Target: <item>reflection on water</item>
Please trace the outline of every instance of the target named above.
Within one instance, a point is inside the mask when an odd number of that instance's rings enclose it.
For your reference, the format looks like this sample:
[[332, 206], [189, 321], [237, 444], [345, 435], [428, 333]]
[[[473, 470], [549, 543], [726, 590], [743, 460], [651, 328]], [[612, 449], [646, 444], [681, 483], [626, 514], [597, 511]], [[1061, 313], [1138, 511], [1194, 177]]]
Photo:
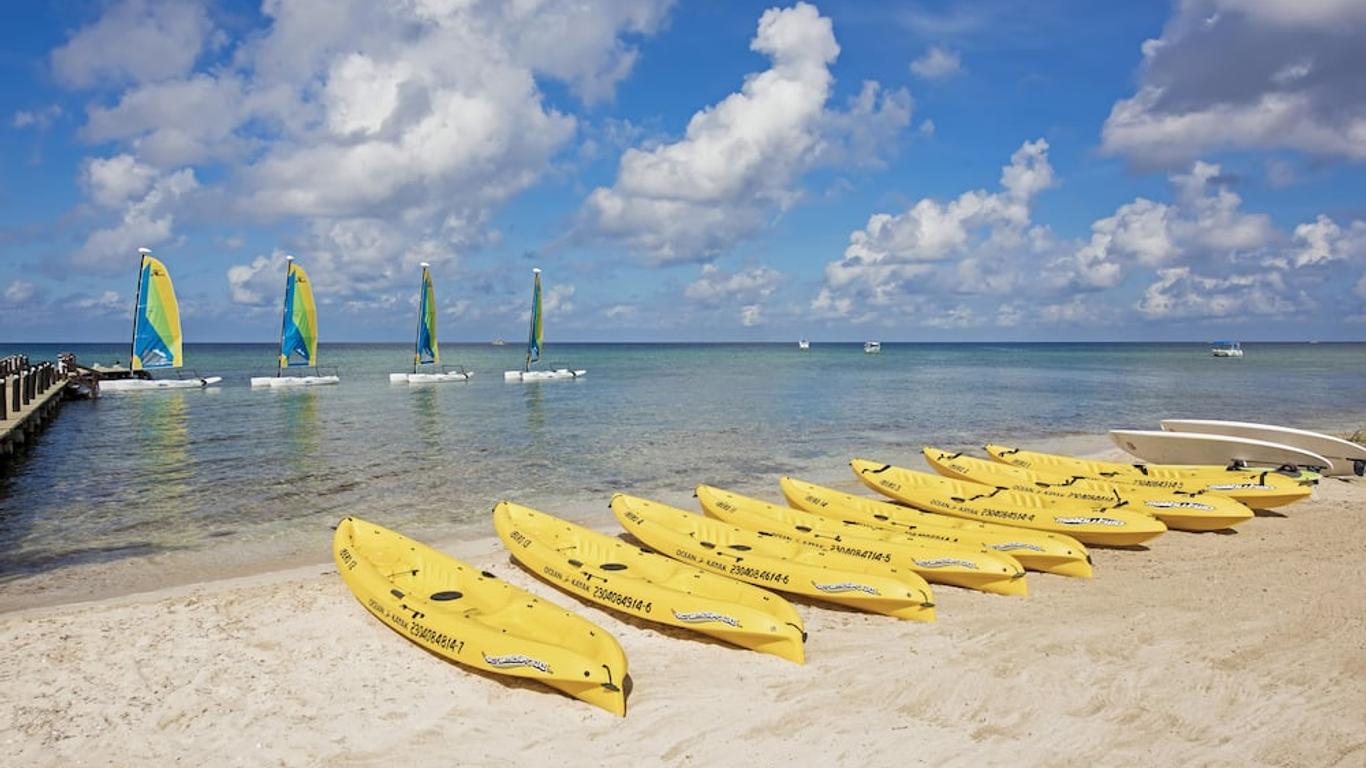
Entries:
[[142, 501], [163, 503], [182, 512], [193, 512], [183, 507], [194, 502], [192, 491], [195, 469], [189, 455], [188, 391], [172, 390], [165, 392], [141, 392], [127, 393], [135, 413], [129, 443], [130, 452], [136, 457], [139, 484], [151, 498]]
[[406, 394], [412, 400], [413, 426], [412, 438], [415, 445], [429, 453], [439, 452], [442, 447], [442, 435], [444, 424], [440, 404], [441, 400], [438, 394], [438, 387], [452, 386], [447, 383], [414, 387], [414, 391]]
[[296, 472], [308, 477], [319, 471], [325, 464], [321, 455], [321, 436], [318, 411], [318, 392], [307, 387], [291, 390], [286, 388], [272, 392], [276, 397], [279, 413], [278, 423], [282, 426], [287, 447], [286, 453], [289, 466]]

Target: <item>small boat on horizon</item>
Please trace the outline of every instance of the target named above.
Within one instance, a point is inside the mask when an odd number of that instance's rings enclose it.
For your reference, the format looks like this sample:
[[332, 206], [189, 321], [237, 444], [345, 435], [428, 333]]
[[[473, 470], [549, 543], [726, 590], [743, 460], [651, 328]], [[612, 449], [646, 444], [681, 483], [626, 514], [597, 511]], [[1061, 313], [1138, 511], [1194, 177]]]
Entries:
[[572, 369], [566, 366], [552, 366], [551, 370], [539, 371], [531, 370], [531, 365], [540, 359], [543, 343], [542, 306], [540, 268], [533, 268], [533, 292], [527, 352], [523, 369], [519, 371], [505, 371], [505, 381], [510, 382], [519, 381], [523, 382], [562, 379], [576, 379], [586, 375], [586, 369]]
[[810, 341], [803, 337], [798, 343], [798, 349], [801, 351], [809, 351], [810, 347]]
[[[419, 295], [418, 320], [412, 369], [411, 373], [389, 373], [390, 383], [437, 383], [468, 380], [471, 374], [462, 368], [454, 372], [440, 366], [434, 287], [427, 262], [421, 262], [422, 277]], [[419, 372], [421, 365], [432, 365], [431, 370]]]
[[1222, 357], [1239, 358], [1243, 357], [1243, 351], [1239, 342], [1235, 341], [1214, 341], [1211, 347], [1211, 354], [1215, 357]]
[[863, 350], [865, 354], [880, 354], [881, 349], [881, 345], [879, 341], [866, 341], [863, 346]]
[[500, 337], [493, 340], [491, 343], [492, 346], [504, 346], [506, 343], [506, 341]]
[[179, 370], [183, 364], [183, 340], [177, 300], [169, 273], [164, 264], [153, 257], [148, 248], [138, 248], [140, 259], [134, 309], [132, 339], [130, 347], [129, 367], [96, 367], [102, 391], [132, 391], [203, 388], [221, 382], [221, 377], [200, 377], [196, 372], [189, 378], [165, 379], [152, 378], [150, 370]]
[[[322, 375], [317, 366], [317, 312], [310, 281], [302, 267], [296, 263], [293, 256], [286, 256], [286, 277], [283, 304], [280, 349], [275, 377], [251, 377], [249, 386], [272, 388], [339, 384], [339, 375]], [[286, 368], [314, 368], [314, 375], [284, 376]]]

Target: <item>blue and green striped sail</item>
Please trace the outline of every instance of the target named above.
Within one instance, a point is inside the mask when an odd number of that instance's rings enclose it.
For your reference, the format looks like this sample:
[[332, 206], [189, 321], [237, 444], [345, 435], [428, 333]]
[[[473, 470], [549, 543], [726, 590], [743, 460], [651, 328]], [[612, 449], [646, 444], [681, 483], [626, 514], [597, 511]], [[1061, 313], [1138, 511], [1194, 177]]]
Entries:
[[543, 337], [540, 268], [533, 269], [534, 281], [529, 334], [526, 362], [524, 369], [529, 370], [532, 363], [539, 361], [542, 349]]
[[299, 366], [317, 365], [317, 328], [316, 307], [310, 282], [304, 270], [293, 261], [289, 261], [284, 301], [283, 322], [279, 363], [280, 367]]
[[178, 307], [171, 279], [164, 265], [147, 253], [142, 253], [137, 304], [135, 311], [132, 350], [130, 366], [133, 370], [179, 368], [183, 363], [183, 342]]
[[415, 351], [415, 366], [428, 363], [439, 364], [439, 345], [437, 339], [437, 328], [436, 305], [433, 281], [425, 264], [423, 270]]

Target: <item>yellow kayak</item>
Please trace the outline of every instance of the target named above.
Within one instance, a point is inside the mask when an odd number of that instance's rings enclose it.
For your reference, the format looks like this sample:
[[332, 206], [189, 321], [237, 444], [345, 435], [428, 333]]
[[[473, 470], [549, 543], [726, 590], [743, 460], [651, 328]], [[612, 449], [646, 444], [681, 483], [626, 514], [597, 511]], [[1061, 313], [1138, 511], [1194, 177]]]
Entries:
[[933, 621], [935, 617], [933, 598], [929, 585], [912, 571], [893, 575], [863, 562], [789, 542], [769, 538], [686, 511], [636, 497], [616, 493], [610, 505], [619, 522], [633, 536], [656, 551], [704, 569], [750, 583], [827, 602], [904, 619]]
[[527, 507], [503, 501], [493, 508], [494, 529], [514, 558], [543, 579], [562, 590], [599, 605], [644, 619], [703, 633], [733, 644], [804, 664], [804, 625], [793, 606], [775, 593], [691, 566]]
[[903, 503], [922, 509], [965, 518], [1069, 535], [1088, 545], [1111, 546], [1131, 546], [1141, 544], [1165, 532], [1165, 524], [1153, 517], [1144, 513], [1075, 502], [1067, 502], [1033, 494], [1019, 493], [1002, 488], [954, 480], [890, 465], [856, 459], [850, 462], [856, 476], [869, 487]]
[[835, 520], [850, 522], [911, 536], [918, 541], [937, 541], [973, 551], [983, 548], [1009, 555], [1030, 570], [1084, 578], [1093, 576], [1089, 553], [1081, 543], [1067, 535], [992, 524], [935, 514], [881, 500], [850, 494], [785, 476], [780, 481], [780, 489], [791, 507]]
[[1203, 467], [1153, 465], [1097, 461], [1028, 451], [997, 445], [986, 445], [986, 451], [993, 460], [1047, 474], [1095, 479], [1144, 488], [1192, 493], [1206, 491], [1230, 497], [1251, 508], [1265, 509], [1283, 506], [1308, 497], [1313, 491], [1299, 479], [1271, 470], [1228, 469], [1215, 466]]
[[338, 524], [332, 547], [339, 574], [360, 602], [380, 620], [411, 641], [441, 657], [483, 671], [535, 680], [618, 715], [625, 715], [624, 681], [628, 661], [613, 635], [588, 620], [432, 548], [380, 526], [348, 516]]
[[705, 513], [718, 520], [769, 536], [886, 566], [892, 572], [911, 570], [928, 581], [1006, 595], [1027, 595], [1024, 568], [1010, 556], [991, 553], [979, 548], [975, 552], [956, 546], [928, 546], [902, 534], [838, 521], [700, 484], [695, 493]]
[[1227, 529], [1254, 517], [1251, 509], [1231, 498], [1210, 492], [1189, 493], [1120, 485], [1111, 482], [1076, 478], [1064, 479], [1014, 466], [926, 447], [923, 452], [930, 467], [947, 477], [1057, 498], [1100, 504], [1126, 503], [1129, 508], [1147, 512], [1162, 520], [1169, 528], [1187, 531], [1211, 531]]

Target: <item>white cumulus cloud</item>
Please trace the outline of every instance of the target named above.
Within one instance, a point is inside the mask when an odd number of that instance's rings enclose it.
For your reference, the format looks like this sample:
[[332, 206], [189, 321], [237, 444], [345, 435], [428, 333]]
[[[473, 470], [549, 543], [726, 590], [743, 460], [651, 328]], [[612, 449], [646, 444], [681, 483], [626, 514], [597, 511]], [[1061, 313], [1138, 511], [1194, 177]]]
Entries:
[[[760, 230], [773, 215], [790, 207], [801, 197], [793, 182], [821, 159], [844, 154], [868, 155], [867, 146], [886, 140], [886, 133], [903, 128], [910, 120], [910, 97], [902, 92], [880, 95], [876, 86], [866, 85], [850, 109], [864, 116], [856, 124], [879, 129], [856, 138], [838, 134], [841, 127], [848, 131], [852, 123], [824, 110], [834, 81], [829, 68], [839, 52], [830, 20], [806, 2], [784, 9], [769, 9], [761, 17], [750, 49], [770, 57], [770, 69], [747, 76], [741, 90], [694, 114], [682, 139], [647, 149], [629, 149], [622, 157], [614, 185], [593, 190], [582, 211], [584, 235], [621, 243], [645, 261], [658, 264], [710, 260], [737, 241]], [[860, 148], [841, 152], [833, 148], [843, 143]]]

